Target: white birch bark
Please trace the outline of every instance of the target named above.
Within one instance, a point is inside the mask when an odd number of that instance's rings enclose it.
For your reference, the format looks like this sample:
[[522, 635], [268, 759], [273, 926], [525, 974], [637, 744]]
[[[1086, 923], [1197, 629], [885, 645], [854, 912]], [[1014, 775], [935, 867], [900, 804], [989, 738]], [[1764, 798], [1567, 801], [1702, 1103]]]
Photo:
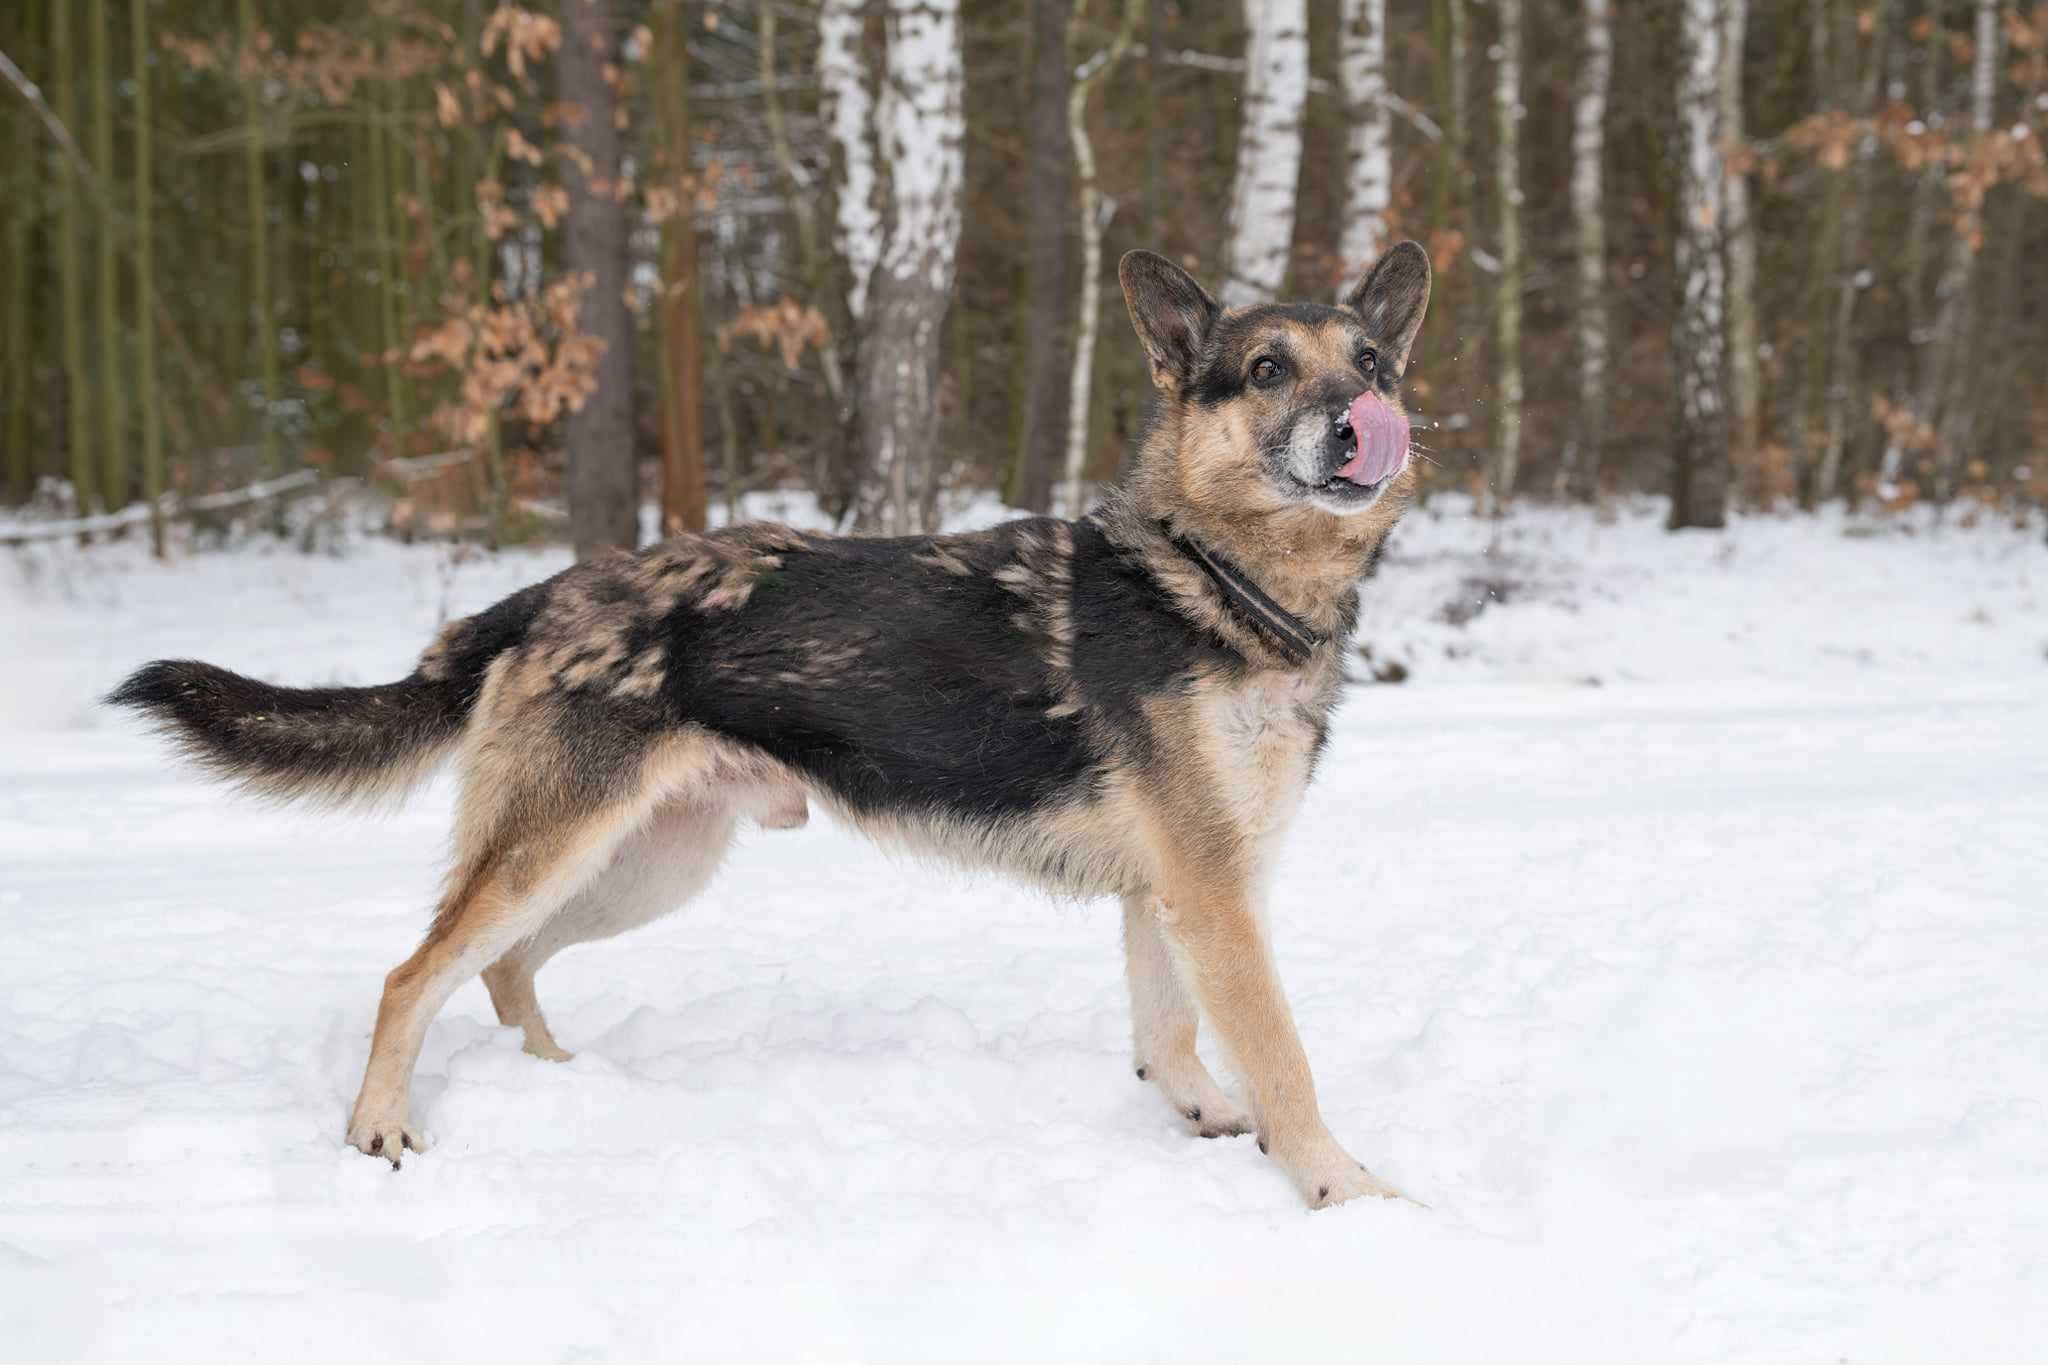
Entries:
[[1302, 117], [1308, 86], [1308, 42], [1306, 0], [1243, 0], [1248, 32], [1242, 120], [1238, 145], [1219, 299], [1226, 306], [1240, 306], [1276, 297], [1284, 284], [1291, 250], [1302, 142]]
[[[1756, 303], [1757, 250], [1749, 203], [1747, 170], [1730, 165], [1725, 169], [1724, 196], [1728, 324], [1728, 385], [1735, 458], [1748, 468], [1756, 458], [1760, 439], [1760, 389]], [[1743, 62], [1748, 0], [1725, 0], [1720, 77], [1721, 144], [1726, 148], [1741, 148], [1745, 139], [1743, 107]]]
[[1718, 127], [1721, 35], [1715, 0], [1682, 0], [1680, 19], [1681, 66], [1678, 93], [1680, 177], [1677, 211], [1675, 263], [1681, 293], [1672, 346], [1678, 403], [1674, 450], [1673, 529], [1724, 525], [1727, 470], [1726, 407], [1722, 386], [1725, 366], [1725, 279], [1720, 245], [1725, 177]]
[[871, 76], [862, 51], [862, 36], [867, 0], [822, 0], [818, 17], [819, 39], [817, 66], [823, 119], [842, 170], [835, 217], [835, 241], [850, 275], [847, 302], [849, 314], [857, 322], [864, 313], [868, 288], [883, 245], [882, 222], [877, 203], [878, 183], [874, 137], [874, 95]]
[[1520, 351], [1522, 274], [1520, 220], [1523, 195], [1519, 176], [1521, 106], [1522, 0], [1498, 0], [1499, 46], [1495, 85], [1496, 198], [1498, 203], [1500, 268], [1495, 297], [1496, 374], [1495, 421], [1496, 471], [1491, 491], [1496, 513], [1504, 509], [1513, 496], [1518, 475], [1524, 393]]
[[1131, 45], [1143, 0], [1127, 0], [1124, 20], [1110, 47], [1079, 74], [1069, 93], [1067, 115], [1079, 186], [1079, 219], [1083, 250], [1076, 342], [1070, 375], [1067, 435], [1063, 473], [1064, 513], [1076, 519], [1086, 512], [1087, 492], [1083, 482], [1089, 429], [1094, 353], [1098, 334], [1103, 231], [1106, 224], [1097, 178], [1097, 168], [1086, 120], [1088, 96], [1095, 86], [1119, 63]]
[[1386, 100], [1386, 0], [1342, 0], [1339, 43], [1339, 81], [1347, 130], [1345, 195], [1340, 245], [1343, 269], [1337, 285], [1340, 296], [1378, 257], [1386, 246], [1391, 191], [1391, 115]]
[[1596, 486], [1604, 443], [1609, 336], [1604, 219], [1604, 126], [1612, 69], [1612, 13], [1610, 0], [1582, 0], [1581, 21], [1582, 49], [1574, 96], [1571, 153], [1570, 201], [1574, 220], [1577, 348], [1576, 403], [1572, 432], [1561, 461], [1555, 493], [1567, 497], [1576, 485]]
[[887, 44], [884, 84], [874, 112], [889, 185], [886, 237], [868, 294], [859, 350], [861, 443], [867, 466], [860, 480], [857, 527], [887, 534], [909, 534], [926, 528], [936, 499], [935, 419], [943, 324], [953, 284], [960, 228], [964, 130], [962, 49], [957, 0], [888, 0], [885, 16]]

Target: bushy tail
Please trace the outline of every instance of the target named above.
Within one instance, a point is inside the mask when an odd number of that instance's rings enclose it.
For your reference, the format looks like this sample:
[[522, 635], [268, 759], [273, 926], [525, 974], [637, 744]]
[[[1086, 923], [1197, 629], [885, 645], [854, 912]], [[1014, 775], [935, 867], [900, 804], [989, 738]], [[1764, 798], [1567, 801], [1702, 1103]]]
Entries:
[[264, 683], [209, 664], [186, 660], [163, 660], [143, 666], [107, 697], [108, 703], [140, 709], [191, 758], [214, 775], [261, 794], [280, 799], [362, 805], [402, 795], [423, 780], [460, 736], [476, 691], [453, 680], [435, 681], [417, 672], [401, 682], [369, 687], [286, 688]]

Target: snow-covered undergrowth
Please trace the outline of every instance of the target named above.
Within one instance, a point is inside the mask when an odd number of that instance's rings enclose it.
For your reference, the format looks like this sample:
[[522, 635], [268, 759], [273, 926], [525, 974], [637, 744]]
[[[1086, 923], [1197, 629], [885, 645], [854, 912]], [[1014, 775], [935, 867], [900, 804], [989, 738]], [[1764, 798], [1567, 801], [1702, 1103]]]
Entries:
[[633, 938], [570, 952], [539, 983], [568, 1065], [527, 1058], [474, 984], [459, 992], [428, 1037], [414, 1104], [438, 1145], [396, 1175], [340, 1145], [383, 973], [412, 948], [433, 892], [450, 796], [445, 783], [386, 819], [261, 808], [210, 789], [93, 699], [139, 660], [185, 654], [293, 683], [381, 681], [403, 673], [434, 627], [562, 564], [560, 553], [474, 557], [358, 539], [338, 558], [256, 544], [152, 567], [130, 546], [0, 554], [0, 1321], [7, 1359], [1094, 1360], [2000, 1361], [2034, 1358], [2048, 1309], [2048, 551], [2006, 528], [1854, 534], [1840, 521], [1744, 519], [1724, 537], [1667, 537], [1648, 508], [1605, 526], [1582, 514], [1527, 511], [1499, 532], [1443, 502], [1410, 516], [1367, 594], [1359, 669], [1408, 681], [1354, 689], [1272, 889], [1276, 944], [1333, 1129], [1358, 1155], [1430, 1206], [1356, 1205], [1309, 1215], [1249, 1142], [1192, 1140], [1129, 1070], [1116, 915], [885, 855], [831, 825], [748, 837], [704, 899]]

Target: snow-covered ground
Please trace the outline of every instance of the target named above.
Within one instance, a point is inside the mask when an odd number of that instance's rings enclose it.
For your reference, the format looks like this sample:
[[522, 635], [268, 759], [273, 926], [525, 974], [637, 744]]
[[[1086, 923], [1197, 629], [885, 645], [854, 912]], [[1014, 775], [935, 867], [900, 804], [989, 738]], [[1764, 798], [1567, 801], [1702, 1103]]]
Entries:
[[10, 1360], [710, 1360], [1999, 1362], [2037, 1359], [2048, 1330], [2048, 550], [2010, 528], [1853, 534], [1841, 521], [1745, 520], [1724, 537], [1666, 537], [1647, 508], [1604, 526], [1585, 515], [1526, 511], [1501, 534], [1447, 504], [1412, 515], [1368, 595], [1369, 669], [1405, 668], [1407, 684], [1356, 688], [1273, 889], [1278, 951], [1332, 1127], [1356, 1154], [1428, 1205], [1355, 1204], [1310, 1215], [1247, 1140], [1197, 1141], [1130, 1072], [1115, 907], [1065, 904], [880, 853], [831, 825], [748, 837], [703, 900], [630, 939], [572, 951], [539, 984], [568, 1065], [528, 1058], [471, 984], [429, 1035], [414, 1110], [439, 1143], [396, 1174], [340, 1145], [383, 973], [413, 947], [434, 888], [449, 798], [445, 783], [387, 819], [261, 808], [206, 786], [92, 699], [139, 660], [192, 654], [280, 681], [375, 681], [402, 674], [435, 625], [554, 568], [558, 555], [471, 557], [363, 540], [338, 559], [255, 545], [152, 568], [127, 547], [0, 553], [0, 1353]]

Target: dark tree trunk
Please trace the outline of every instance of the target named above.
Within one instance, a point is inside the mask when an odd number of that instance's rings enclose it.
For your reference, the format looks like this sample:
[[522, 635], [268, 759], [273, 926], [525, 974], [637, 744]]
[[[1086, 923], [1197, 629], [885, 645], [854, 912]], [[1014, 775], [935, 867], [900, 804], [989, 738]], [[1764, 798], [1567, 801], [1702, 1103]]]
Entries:
[[702, 423], [701, 295], [694, 213], [687, 181], [693, 170], [687, 89], [687, 12], [681, 0], [670, 0], [657, 15], [659, 56], [653, 76], [657, 84], [663, 167], [682, 204], [663, 225], [661, 282], [662, 452], [661, 532], [665, 535], [706, 529], [708, 502]]
[[625, 212], [616, 195], [620, 166], [616, 91], [604, 78], [604, 64], [615, 59], [610, 0], [563, 0], [564, 36], [558, 60], [558, 98], [583, 113], [570, 130], [569, 139], [589, 160], [589, 179], [565, 160], [561, 174], [572, 199], [566, 225], [565, 254], [567, 270], [585, 281], [578, 328], [602, 344], [595, 391], [567, 421], [567, 489], [573, 542], [579, 559], [611, 546], [633, 547], [637, 542], [638, 489], [631, 365], [631, 322], [625, 302], [626, 250]]
[[1012, 501], [1035, 512], [1049, 511], [1052, 487], [1064, 456], [1073, 343], [1074, 266], [1073, 211], [1073, 152], [1065, 119], [1073, 68], [1065, 41], [1070, 0], [1032, 0], [1032, 74], [1031, 157], [1027, 182], [1030, 205], [1030, 278], [1027, 389]]

